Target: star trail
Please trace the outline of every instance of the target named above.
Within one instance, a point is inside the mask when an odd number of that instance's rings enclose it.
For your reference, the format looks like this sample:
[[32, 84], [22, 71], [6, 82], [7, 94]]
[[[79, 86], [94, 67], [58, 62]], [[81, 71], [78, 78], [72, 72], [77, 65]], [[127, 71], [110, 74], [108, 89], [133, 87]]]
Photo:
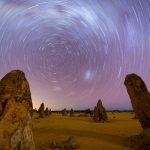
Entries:
[[130, 101], [125, 88], [123, 84], [126, 74], [131, 73], [136, 73], [144, 79], [150, 90], [150, 4], [150, 0], [70, 0], [0, 0], [0, 77], [2, 78], [8, 71], [15, 69], [20, 69], [24, 71], [30, 84], [34, 107], [38, 108], [41, 102], [43, 102], [52, 109], [72, 108], [77, 109], [93, 108], [99, 98], [101, 99], [107, 109], [131, 109]]

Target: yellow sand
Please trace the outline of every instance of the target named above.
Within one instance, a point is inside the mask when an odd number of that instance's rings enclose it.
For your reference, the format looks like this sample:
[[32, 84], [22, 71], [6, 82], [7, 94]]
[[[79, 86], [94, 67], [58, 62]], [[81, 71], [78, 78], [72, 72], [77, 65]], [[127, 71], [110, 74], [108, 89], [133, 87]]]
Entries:
[[46, 117], [43, 119], [34, 119], [33, 122], [33, 128], [34, 138], [37, 150], [39, 149], [39, 145], [44, 144], [48, 145], [52, 140], [59, 140], [57, 141], [65, 140], [70, 136], [74, 136], [77, 140], [80, 145], [80, 150], [132, 150], [124, 145], [125, 140], [130, 136], [138, 134], [142, 131], [142, 129], [138, 120], [132, 119], [134, 116], [133, 114], [125, 112], [117, 113], [113, 114], [110, 112], [109, 114], [108, 112], [109, 122], [105, 123], [97, 123], [93, 122], [92, 118], [88, 117], [77, 117], [62, 116], [59, 114], [53, 114], [50, 116]]

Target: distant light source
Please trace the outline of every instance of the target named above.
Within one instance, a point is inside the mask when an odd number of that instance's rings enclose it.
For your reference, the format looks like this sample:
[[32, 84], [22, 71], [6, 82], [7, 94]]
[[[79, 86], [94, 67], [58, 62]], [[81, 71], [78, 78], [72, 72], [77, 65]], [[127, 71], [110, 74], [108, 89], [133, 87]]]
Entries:
[[85, 72], [85, 80], [89, 80], [93, 78], [93, 72], [90, 70], [89, 70]]

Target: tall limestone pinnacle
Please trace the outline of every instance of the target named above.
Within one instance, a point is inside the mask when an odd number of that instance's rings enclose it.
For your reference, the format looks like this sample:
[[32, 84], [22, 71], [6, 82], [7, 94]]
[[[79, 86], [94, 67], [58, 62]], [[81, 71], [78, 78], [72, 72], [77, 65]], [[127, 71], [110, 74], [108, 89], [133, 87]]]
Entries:
[[126, 76], [124, 83], [127, 89], [127, 91], [130, 97], [132, 106], [135, 112], [135, 113], [139, 120], [143, 129], [150, 128], [150, 94], [146, 86], [146, 85], [142, 79], [138, 75], [134, 74], [130, 74]]
[[143, 150], [150, 150], [150, 94], [147, 88], [145, 83], [144, 82], [138, 75], [134, 74], [130, 74], [126, 76], [124, 83], [127, 89], [127, 91], [130, 97], [132, 105], [133, 108], [136, 116], [139, 120], [143, 129], [143, 131], [138, 135], [133, 136], [129, 137], [127, 141], [127, 145], [133, 148]]
[[31, 94], [28, 81], [27, 80], [24, 73], [22, 71], [18, 70], [14, 70], [8, 73], [1, 79], [0, 84], [0, 99], [8, 99], [10, 97], [14, 97], [16, 102], [24, 103], [25, 106], [26, 104], [27, 109], [31, 110], [33, 106], [32, 103]]
[[4, 76], [0, 81], [0, 149], [7, 150], [35, 150], [34, 142], [33, 138], [32, 129], [32, 123], [31, 112], [33, 108], [32, 107], [32, 102], [29, 84], [23, 72], [19, 70], [13, 70]]

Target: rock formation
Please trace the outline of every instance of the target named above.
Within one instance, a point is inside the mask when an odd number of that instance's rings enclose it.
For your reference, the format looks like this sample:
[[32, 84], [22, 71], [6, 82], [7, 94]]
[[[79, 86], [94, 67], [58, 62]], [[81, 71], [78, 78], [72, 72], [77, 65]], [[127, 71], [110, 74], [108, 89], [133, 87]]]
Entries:
[[74, 116], [74, 112], [72, 108], [70, 111], [70, 117], [73, 117]]
[[76, 137], [70, 136], [67, 140], [60, 142], [53, 141], [51, 144], [51, 148], [54, 149], [58, 149], [71, 150], [78, 149], [79, 148], [79, 144], [77, 144], [77, 142], [75, 138]]
[[49, 115], [49, 111], [47, 106], [45, 110], [45, 115], [48, 116]]
[[148, 129], [144, 129], [139, 135], [132, 136], [128, 138], [125, 144], [126, 145], [132, 148], [140, 150], [150, 150], [150, 129], [146, 128]]
[[126, 144], [131, 147], [138, 149], [145, 150], [150, 150], [150, 95], [148, 90], [144, 82], [138, 75], [134, 74], [130, 74], [126, 76], [124, 83], [127, 89], [127, 91], [130, 97], [133, 109], [135, 113], [136, 118], [138, 118], [140, 122], [143, 129], [144, 129], [141, 134], [135, 136], [129, 137]]
[[64, 108], [62, 111], [62, 116], [67, 116], [67, 110]]
[[25, 77], [25, 75], [22, 71], [18, 70], [14, 70], [4, 76], [0, 81], [0, 149], [3, 150], [33, 150], [35, 149], [32, 131], [32, 123], [31, 112], [33, 108], [32, 107], [32, 102], [30, 90], [28, 82]]
[[135, 115], [139, 120], [143, 129], [150, 128], [150, 95], [144, 82], [140, 77], [135, 74], [130, 74], [126, 76], [125, 81], [124, 83], [127, 89], [127, 91], [130, 97], [133, 109], [134, 109]]
[[39, 118], [44, 118], [45, 114], [44, 109], [44, 103], [42, 103], [39, 108], [38, 110], [39, 114]]
[[102, 102], [103, 101], [99, 100], [96, 107], [94, 109], [94, 117], [93, 118], [95, 122], [103, 122], [107, 121], [108, 118], [107, 115], [106, 111], [102, 104]]

